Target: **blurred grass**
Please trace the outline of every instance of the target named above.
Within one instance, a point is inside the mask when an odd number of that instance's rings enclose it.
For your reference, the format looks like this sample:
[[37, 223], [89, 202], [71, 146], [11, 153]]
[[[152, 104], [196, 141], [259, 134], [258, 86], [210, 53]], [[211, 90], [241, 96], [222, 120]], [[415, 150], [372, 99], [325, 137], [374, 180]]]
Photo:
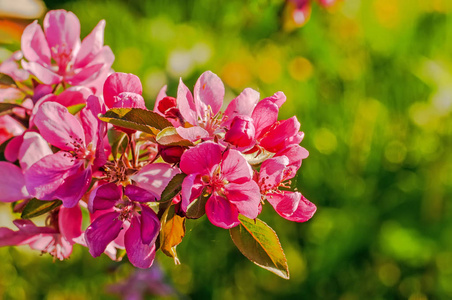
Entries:
[[[247, 3], [237, 0], [216, 4], [206, 0], [174, 1], [80, 1], [47, 1], [48, 7], [72, 10], [81, 19], [83, 37], [103, 18], [107, 21], [105, 40], [116, 55], [114, 70], [138, 74], [143, 83], [145, 97], [150, 108], [161, 85], [168, 83], [170, 95], [175, 95], [179, 76], [190, 88], [205, 69], [219, 74], [227, 86], [226, 99], [230, 100], [245, 87], [253, 87], [266, 97], [281, 89], [288, 97], [280, 118], [296, 114], [306, 135], [302, 145], [310, 151], [310, 157], [304, 161], [295, 182], [299, 190], [319, 208], [312, 221], [302, 224], [291, 223], [277, 216], [270, 207], [265, 207], [262, 217], [279, 235], [287, 256], [291, 273], [291, 281], [285, 281], [247, 261], [234, 246], [227, 231], [211, 226], [205, 219], [189, 222], [188, 234], [178, 249], [182, 265], [174, 266], [172, 260], [159, 254], [158, 259], [180, 293], [194, 299], [419, 299], [452, 299], [452, 146], [452, 3], [447, 0], [345, 0], [327, 11], [314, 4], [311, 19], [305, 27], [292, 32], [282, 32], [280, 19], [283, 1], [260, 0]], [[107, 299], [103, 286], [120, 278], [131, 269], [104, 258], [93, 260], [85, 249], [76, 248], [73, 259], [53, 264], [50, 257], [35, 259], [36, 255], [20, 248], [1, 248], [0, 295], [6, 299]], [[17, 50], [18, 44], [9, 44], [5, 48]]]

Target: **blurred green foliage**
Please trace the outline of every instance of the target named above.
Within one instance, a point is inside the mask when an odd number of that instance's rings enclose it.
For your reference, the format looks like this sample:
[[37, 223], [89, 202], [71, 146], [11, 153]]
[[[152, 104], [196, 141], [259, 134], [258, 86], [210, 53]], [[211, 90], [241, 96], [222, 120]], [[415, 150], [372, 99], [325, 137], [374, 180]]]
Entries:
[[[116, 55], [114, 70], [135, 73], [141, 78], [149, 108], [161, 86], [168, 83], [168, 95], [175, 95], [179, 76], [191, 87], [203, 70], [211, 70], [222, 78], [227, 87], [226, 99], [231, 100], [245, 87], [257, 88], [263, 99], [281, 89], [288, 97], [280, 118], [296, 114], [306, 135], [302, 145], [310, 151], [294, 183], [303, 194], [318, 206], [317, 214], [308, 223], [298, 224], [281, 219], [270, 207], [265, 206], [261, 218], [278, 232], [289, 263], [292, 279], [285, 281], [247, 261], [234, 246], [227, 231], [213, 226], [204, 218], [188, 222], [188, 232], [178, 251], [182, 265], [174, 266], [172, 259], [159, 254], [157, 259], [182, 298], [203, 299], [448, 299], [452, 298], [452, 28], [452, 3], [447, 0], [344, 0], [327, 11], [314, 4], [311, 19], [306, 26], [291, 32], [282, 31], [281, 23], [282, 0], [234, 1], [215, 2], [205, 0], [173, 1], [97, 1], [82, 0], [78, 1], [47, 1], [48, 7], [70, 9], [81, 19], [83, 37], [103, 18], [107, 21], [105, 40]], [[77, 247], [71, 260], [53, 263], [49, 256], [41, 257], [22, 248], [0, 248], [0, 297], [7, 299], [108, 299], [104, 286], [113, 283], [132, 271], [130, 265], [112, 262], [106, 257], [92, 259], [87, 250]], [[12, 51], [19, 45], [7, 45]]]

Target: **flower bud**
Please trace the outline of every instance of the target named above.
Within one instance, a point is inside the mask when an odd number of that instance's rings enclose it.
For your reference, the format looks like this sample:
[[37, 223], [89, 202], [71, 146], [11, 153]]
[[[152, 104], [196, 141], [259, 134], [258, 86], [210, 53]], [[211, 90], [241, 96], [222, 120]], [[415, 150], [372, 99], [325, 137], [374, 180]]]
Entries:
[[172, 164], [177, 163], [179, 162], [181, 157], [185, 150], [185, 148], [181, 146], [165, 146], [159, 145], [159, 151], [162, 158], [165, 162]]
[[177, 119], [179, 112], [177, 105], [176, 98], [167, 96], [168, 97], [165, 97], [161, 100], [160, 101], [157, 108], [159, 112], [160, 112], [166, 116], [164, 117]]
[[238, 147], [246, 147], [250, 146], [254, 143], [255, 135], [255, 130], [252, 118], [245, 116], [236, 116], [231, 123], [230, 129], [227, 132], [224, 139], [227, 142]]

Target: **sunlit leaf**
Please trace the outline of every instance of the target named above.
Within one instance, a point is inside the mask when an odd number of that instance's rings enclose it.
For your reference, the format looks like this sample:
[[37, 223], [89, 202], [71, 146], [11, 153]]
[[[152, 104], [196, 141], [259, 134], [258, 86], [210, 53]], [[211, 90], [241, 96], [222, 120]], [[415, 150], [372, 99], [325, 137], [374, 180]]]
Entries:
[[253, 220], [240, 215], [239, 218], [241, 224], [230, 229], [230, 234], [233, 241], [242, 254], [257, 265], [268, 270], [285, 279], [289, 279], [289, 272], [286, 258], [276, 233], [265, 223], [259, 219]]
[[0, 103], [0, 116], [3, 115], [5, 115], [11, 113], [13, 108], [20, 107], [22, 106], [16, 104], [10, 103]]
[[69, 112], [70, 113], [74, 115], [83, 109], [86, 105], [85, 103], [80, 103], [82, 104], [78, 104], [71, 106], [70, 106], [67, 108]]
[[205, 209], [206, 203], [208, 199], [211, 196], [208, 194], [202, 193], [201, 196], [196, 199], [188, 205], [186, 213], [187, 218], [194, 219], [196, 219], [202, 217], [205, 213]]
[[153, 135], [157, 135], [162, 129], [173, 125], [163, 117], [158, 114], [148, 110], [137, 108], [113, 108], [105, 113], [104, 115], [99, 115], [99, 119], [112, 124], [118, 126], [129, 129], [136, 130], [148, 133]]
[[174, 259], [175, 264], [181, 264], [177, 256], [176, 248], [181, 242], [185, 234], [185, 218], [175, 214], [174, 206], [170, 206], [166, 211], [162, 217], [161, 221], [160, 242], [160, 248], [164, 254]]
[[10, 76], [3, 73], [0, 73], [0, 86], [5, 86], [7, 87], [16, 86], [15, 80], [11, 77]]
[[177, 133], [176, 128], [172, 127], [168, 127], [166, 128], [165, 128], [157, 134], [156, 139], [157, 143], [167, 146], [191, 146], [194, 144], [189, 141], [184, 139]]
[[181, 190], [182, 188], [182, 183], [184, 179], [187, 175], [182, 173], [180, 174], [176, 174], [170, 181], [162, 193], [161, 198], [159, 202], [164, 202], [172, 200]]
[[23, 219], [28, 219], [42, 215], [56, 208], [61, 205], [62, 205], [62, 201], [58, 200], [50, 201], [46, 201], [40, 200], [33, 198], [27, 204], [22, 212], [21, 217]]

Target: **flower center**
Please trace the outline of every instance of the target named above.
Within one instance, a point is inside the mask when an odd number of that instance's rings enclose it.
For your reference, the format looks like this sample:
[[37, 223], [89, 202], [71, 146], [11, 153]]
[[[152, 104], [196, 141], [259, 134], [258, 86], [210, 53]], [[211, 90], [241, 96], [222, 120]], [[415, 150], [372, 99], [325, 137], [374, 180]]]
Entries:
[[90, 143], [86, 148], [85, 146], [82, 139], [80, 138], [74, 138], [70, 136], [72, 138], [72, 142], [68, 143], [66, 143], [66, 147], [67, 146], [71, 145], [72, 149], [73, 150], [66, 150], [66, 152], [64, 156], [73, 158], [71, 159], [71, 163], [72, 161], [84, 159], [87, 164], [91, 164], [94, 161], [95, 157], [95, 150], [92, 144]]
[[115, 206], [114, 210], [120, 213], [118, 219], [123, 222], [128, 221], [130, 222], [133, 216], [137, 214], [137, 210], [138, 206], [126, 196], [123, 196], [122, 200], [118, 201], [118, 202]]

